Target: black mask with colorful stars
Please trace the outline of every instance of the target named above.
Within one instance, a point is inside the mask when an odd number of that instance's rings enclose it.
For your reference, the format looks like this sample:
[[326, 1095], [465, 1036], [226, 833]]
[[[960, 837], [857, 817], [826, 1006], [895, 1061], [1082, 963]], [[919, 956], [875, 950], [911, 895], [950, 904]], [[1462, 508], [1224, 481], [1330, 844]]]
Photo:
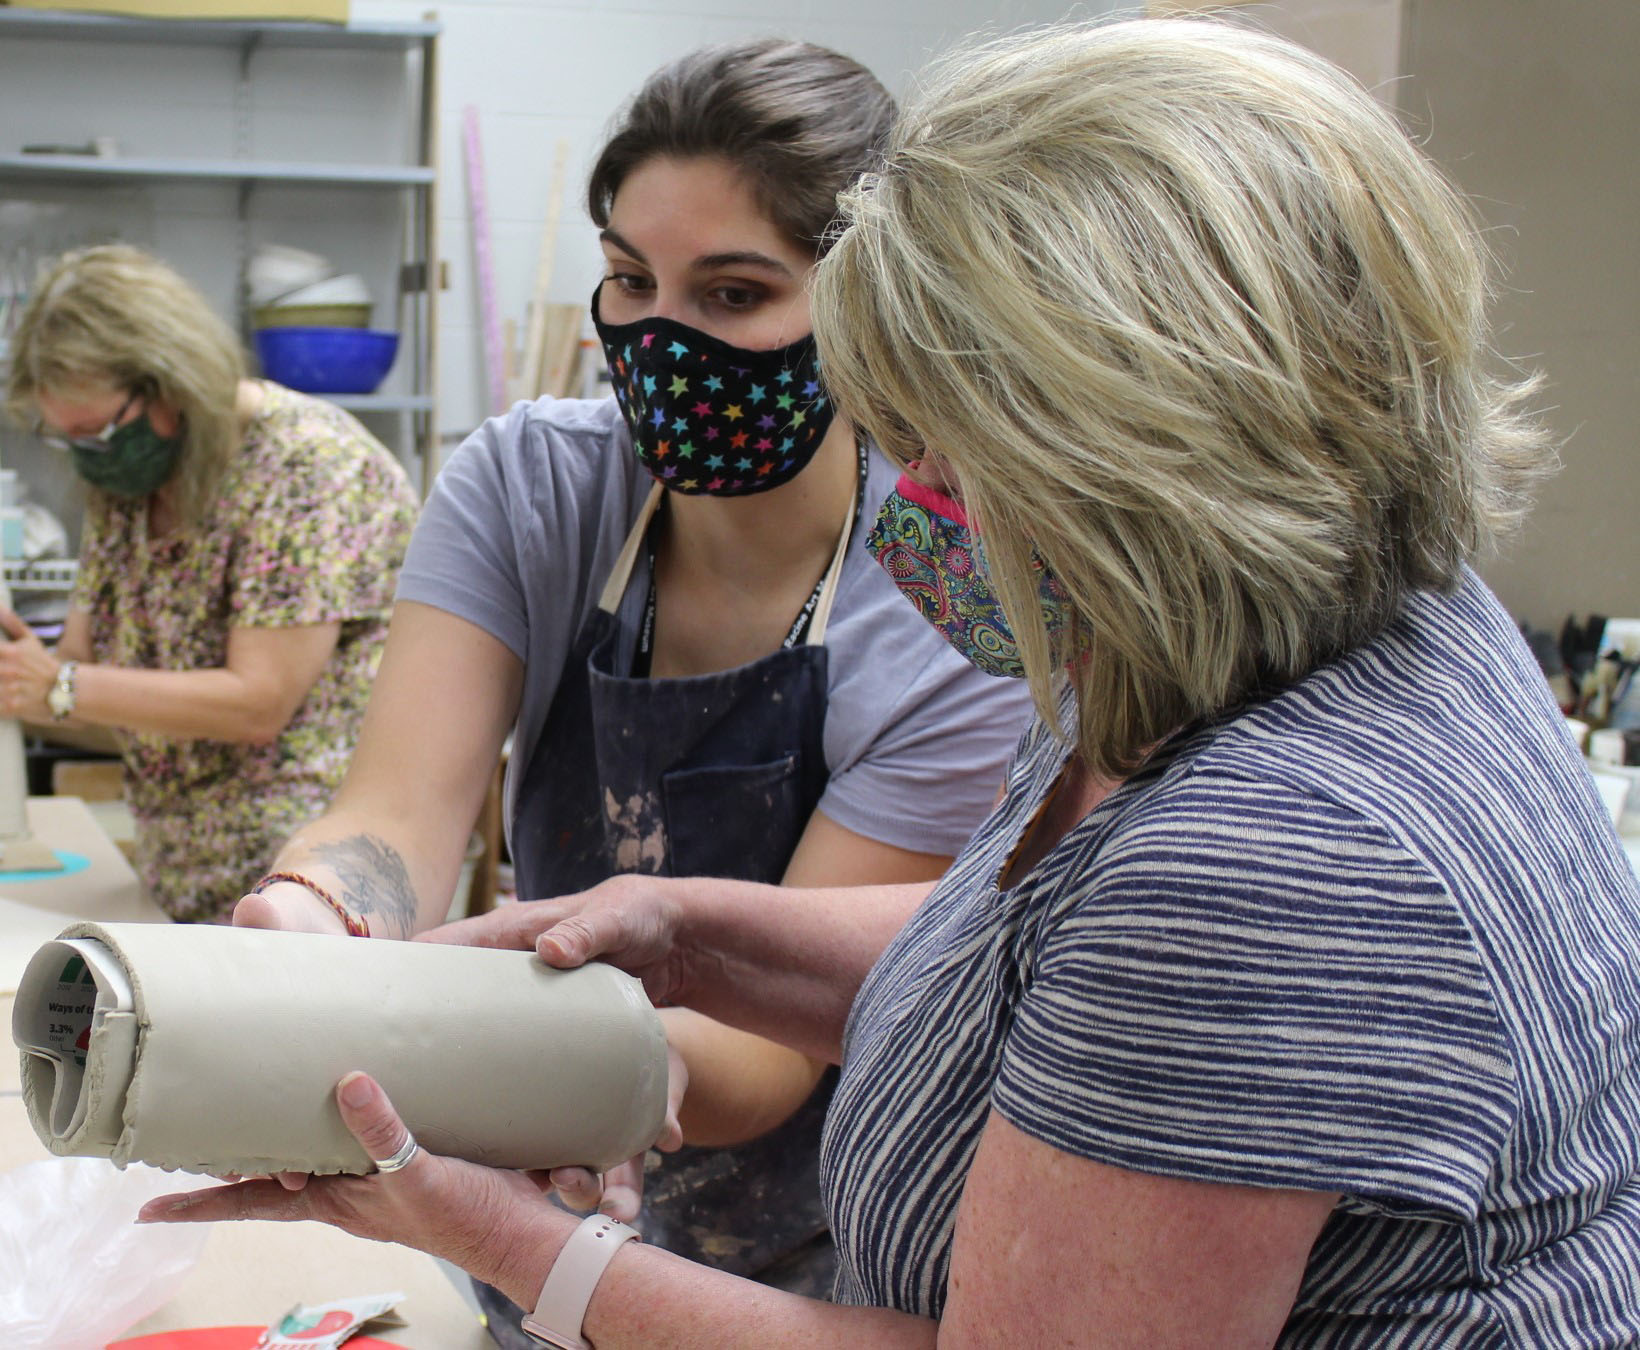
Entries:
[[765, 491], [793, 479], [812, 459], [832, 422], [833, 406], [821, 387], [817, 350], [812, 333], [783, 348], [765, 351], [744, 350], [669, 319], [654, 318], [613, 326], [601, 322], [596, 291], [591, 310], [611, 374], [614, 392], [627, 421], [637, 457], [662, 485], [679, 493], [736, 496]]

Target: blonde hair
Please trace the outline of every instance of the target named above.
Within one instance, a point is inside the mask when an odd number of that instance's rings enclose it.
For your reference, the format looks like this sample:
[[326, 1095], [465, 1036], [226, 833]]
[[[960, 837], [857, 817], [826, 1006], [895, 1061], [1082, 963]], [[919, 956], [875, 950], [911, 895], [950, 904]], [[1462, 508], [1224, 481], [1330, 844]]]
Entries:
[[[164, 262], [128, 245], [103, 245], [66, 253], [42, 275], [13, 338], [6, 401], [14, 417], [32, 419], [38, 394], [101, 381], [120, 389], [142, 392], [175, 408], [181, 416], [184, 445], [175, 473], [177, 509], [184, 522], [198, 524], [212, 504], [228, 460], [243, 438], [235, 404], [246, 366], [239, 342], [198, 291]], [[102, 508], [104, 494], [91, 487], [93, 509]]]
[[1172, 730], [1295, 679], [1382, 630], [1412, 588], [1452, 588], [1464, 562], [1522, 515], [1529, 485], [1551, 462], [1542, 431], [1519, 410], [1532, 381], [1510, 384], [1488, 374], [1486, 258], [1464, 204], [1371, 97], [1323, 60], [1275, 38], [1199, 18], [1060, 27], [992, 42], [944, 59], [898, 124], [881, 170], [841, 199], [847, 227], [817, 271], [813, 315], [828, 386], [841, 407], [900, 460], [933, 453], [959, 483], [1040, 709], [1049, 717], [1067, 652], [1053, 653], [1037, 601], [1033, 551], [1061, 581], [1074, 607], [1069, 640], [1082, 752], [1096, 771], [1123, 773]]

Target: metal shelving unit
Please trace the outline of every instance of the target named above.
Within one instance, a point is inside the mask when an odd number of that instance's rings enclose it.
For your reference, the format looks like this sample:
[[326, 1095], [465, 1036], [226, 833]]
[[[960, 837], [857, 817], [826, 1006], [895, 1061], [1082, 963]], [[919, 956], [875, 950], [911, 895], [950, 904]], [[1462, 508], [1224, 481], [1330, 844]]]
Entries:
[[17, 9], [0, 14], [0, 32], [18, 36], [203, 46], [236, 46], [248, 41], [288, 47], [376, 49], [387, 51], [403, 50], [406, 39], [437, 37], [441, 27], [430, 17], [422, 23], [360, 22], [341, 26], [312, 22], [239, 20], [184, 20], [139, 18], [61, 11]]
[[[403, 449], [413, 455], [424, 493], [431, 484], [437, 456], [436, 388], [438, 308], [437, 119], [439, 25], [431, 14], [423, 22], [333, 25], [266, 21], [158, 20], [0, 7], [0, 44], [12, 37], [75, 43], [150, 44], [224, 49], [238, 53], [238, 77], [233, 100], [236, 150], [250, 145], [250, 94], [258, 51], [289, 48], [357, 50], [399, 57], [409, 75], [414, 63], [414, 162], [399, 164], [266, 160], [242, 154], [233, 158], [143, 157], [0, 154], [0, 196], [6, 183], [99, 186], [222, 184], [237, 189], [235, 221], [241, 276], [248, 261], [250, 223], [259, 186], [404, 193], [396, 313], [402, 352], [410, 358], [409, 389], [406, 393], [330, 397], [351, 411], [400, 416], [410, 432]], [[241, 323], [248, 323], [241, 291]]]
[[377, 394], [365, 395], [331, 394], [325, 396], [328, 401], [356, 413], [394, 411], [431, 413], [435, 406], [433, 398], [428, 395], [385, 395]]
[[437, 175], [432, 168], [418, 166], [401, 168], [367, 164], [311, 164], [294, 162], [117, 157], [103, 159], [91, 156], [0, 154], [0, 175], [53, 182], [83, 182], [91, 180], [169, 182], [210, 181], [237, 183], [317, 184], [348, 187], [418, 187], [434, 184]]
[[14, 594], [20, 592], [52, 592], [65, 593], [72, 590], [77, 576], [78, 562], [72, 559], [49, 559], [30, 562], [8, 558], [3, 564], [3, 576], [8, 589]]

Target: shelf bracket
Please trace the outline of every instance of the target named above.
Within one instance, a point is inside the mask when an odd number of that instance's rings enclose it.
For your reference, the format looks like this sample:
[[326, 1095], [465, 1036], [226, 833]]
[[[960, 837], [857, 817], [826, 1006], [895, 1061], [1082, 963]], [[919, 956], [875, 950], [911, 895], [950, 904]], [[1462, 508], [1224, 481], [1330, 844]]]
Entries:
[[[429, 266], [427, 262], [419, 260], [402, 265], [399, 272], [399, 288], [402, 294], [411, 294], [422, 292], [428, 289]], [[447, 291], [450, 287], [448, 264], [446, 260], [439, 260], [436, 273], [438, 289]]]
[[[250, 76], [251, 63], [262, 42], [261, 33], [253, 32], [246, 35], [239, 45], [238, 73], [233, 96], [234, 136], [234, 156], [238, 159], [250, 159], [252, 150], [251, 117], [252, 94]], [[236, 201], [236, 229], [238, 292], [238, 310], [241, 317], [241, 339], [249, 349], [252, 332], [249, 274], [251, 251], [249, 208], [254, 183], [242, 179], [238, 185]]]
[[250, 66], [253, 58], [261, 44], [261, 34], [251, 33], [246, 36], [239, 45], [238, 75], [234, 92], [234, 110], [235, 158], [251, 158], [251, 97]]

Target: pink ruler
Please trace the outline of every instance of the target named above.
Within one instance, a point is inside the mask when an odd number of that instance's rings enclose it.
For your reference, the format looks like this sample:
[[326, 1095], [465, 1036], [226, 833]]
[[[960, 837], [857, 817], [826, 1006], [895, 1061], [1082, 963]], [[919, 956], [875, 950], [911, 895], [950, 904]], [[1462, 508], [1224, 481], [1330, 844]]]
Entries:
[[477, 270], [482, 330], [482, 344], [490, 414], [498, 414], [506, 408], [505, 374], [501, 329], [497, 301], [489, 217], [486, 199], [478, 112], [475, 106], [467, 105], [463, 111], [463, 130], [470, 224]]

